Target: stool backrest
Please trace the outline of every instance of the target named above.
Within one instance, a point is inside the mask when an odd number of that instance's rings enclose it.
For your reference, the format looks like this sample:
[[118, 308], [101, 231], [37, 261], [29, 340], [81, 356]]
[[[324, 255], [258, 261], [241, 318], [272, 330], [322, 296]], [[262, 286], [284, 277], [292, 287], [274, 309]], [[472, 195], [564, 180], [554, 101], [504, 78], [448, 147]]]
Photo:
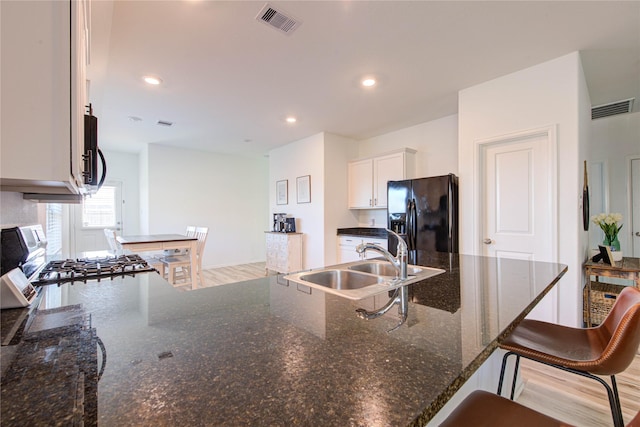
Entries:
[[640, 345], [640, 290], [633, 287], [626, 287], [619, 295], [610, 312], [601, 325], [595, 328], [604, 339], [608, 339], [608, 343], [600, 358], [601, 362], [597, 372], [590, 371], [595, 374], [610, 375], [624, 371], [632, 362]]
[[629, 427], [640, 427], [640, 412], [638, 412], [634, 418], [625, 426]]

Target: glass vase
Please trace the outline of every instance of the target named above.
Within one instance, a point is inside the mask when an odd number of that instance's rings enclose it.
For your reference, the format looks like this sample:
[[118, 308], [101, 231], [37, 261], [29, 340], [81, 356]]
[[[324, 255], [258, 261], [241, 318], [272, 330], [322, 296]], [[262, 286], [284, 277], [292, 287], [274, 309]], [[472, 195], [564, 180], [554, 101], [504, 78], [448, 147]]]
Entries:
[[603, 242], [603, 245], [608, 246], [610, 247], [612, 252], [616, 251], [620, 251], [620, 243], [618, 239], [617, 235], [610, 239], [605, 236], [605, 238]]

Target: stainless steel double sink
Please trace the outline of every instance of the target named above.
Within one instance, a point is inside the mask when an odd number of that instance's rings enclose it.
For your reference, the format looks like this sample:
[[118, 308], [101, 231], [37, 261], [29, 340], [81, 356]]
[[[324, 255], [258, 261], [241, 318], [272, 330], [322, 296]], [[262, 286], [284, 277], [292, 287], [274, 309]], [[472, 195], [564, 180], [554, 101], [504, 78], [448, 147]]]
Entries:
[[408, 278], [404, 280], [398, 279], [396, 270], [392, 264], [383, 260], [364, 260], [350, 263], [287, 275], [283, 278], [291, 281], [350, 299], [357, 300], [414, 283], [445, 272], [445, 270], [435, 268], [411, 265], [407, 266]]

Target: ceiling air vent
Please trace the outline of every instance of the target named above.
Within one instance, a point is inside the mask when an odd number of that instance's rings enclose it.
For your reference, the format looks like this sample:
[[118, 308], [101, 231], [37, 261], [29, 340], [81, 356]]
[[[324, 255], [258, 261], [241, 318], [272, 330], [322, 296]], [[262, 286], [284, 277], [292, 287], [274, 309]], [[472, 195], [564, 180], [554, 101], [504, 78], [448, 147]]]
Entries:
[[630, 98], [625, 100], [624, 100], [592, 107], [592, 120], [605, 117], [626, 113], [630, 113], [633, 109], [634, 98]]
[[173, 125], [173, 122], [161, 120], [158, 120], [157, 123], [157, 125], [170, 127], [171, 126]]
[[285, 12], [281, 9], [277, 9], [267, 3], [266, 3], [255, 19], [278, 30], [283, 33], [289, 34], [299, 27], [302, 22], [294, 18], [289, 14]]

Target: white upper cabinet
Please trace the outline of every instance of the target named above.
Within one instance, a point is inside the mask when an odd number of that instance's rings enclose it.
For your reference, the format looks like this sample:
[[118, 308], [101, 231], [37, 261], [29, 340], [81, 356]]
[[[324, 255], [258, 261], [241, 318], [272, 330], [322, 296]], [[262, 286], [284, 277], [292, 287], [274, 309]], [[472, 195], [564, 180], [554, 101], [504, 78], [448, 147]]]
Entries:
[[0, 3], [2, 57], [1, 66], [1, 145], [0, 184], [2, 190], [9, 191], [55, 194], [78, 194], [83, 188], [84, 114], [87, 101], [86, 90], [86, 74], [88, 43], [88, 18], [85, 1], [4, 1]]
[[416, 151], [406, 148], [402, 150], [370, 158], [351, 161], [348, 165], [348, 200], [350, 209], [383, 209], [387, 207], [387, 181], [408, 179], [414, 177], [415, 163], [414, 156]]

